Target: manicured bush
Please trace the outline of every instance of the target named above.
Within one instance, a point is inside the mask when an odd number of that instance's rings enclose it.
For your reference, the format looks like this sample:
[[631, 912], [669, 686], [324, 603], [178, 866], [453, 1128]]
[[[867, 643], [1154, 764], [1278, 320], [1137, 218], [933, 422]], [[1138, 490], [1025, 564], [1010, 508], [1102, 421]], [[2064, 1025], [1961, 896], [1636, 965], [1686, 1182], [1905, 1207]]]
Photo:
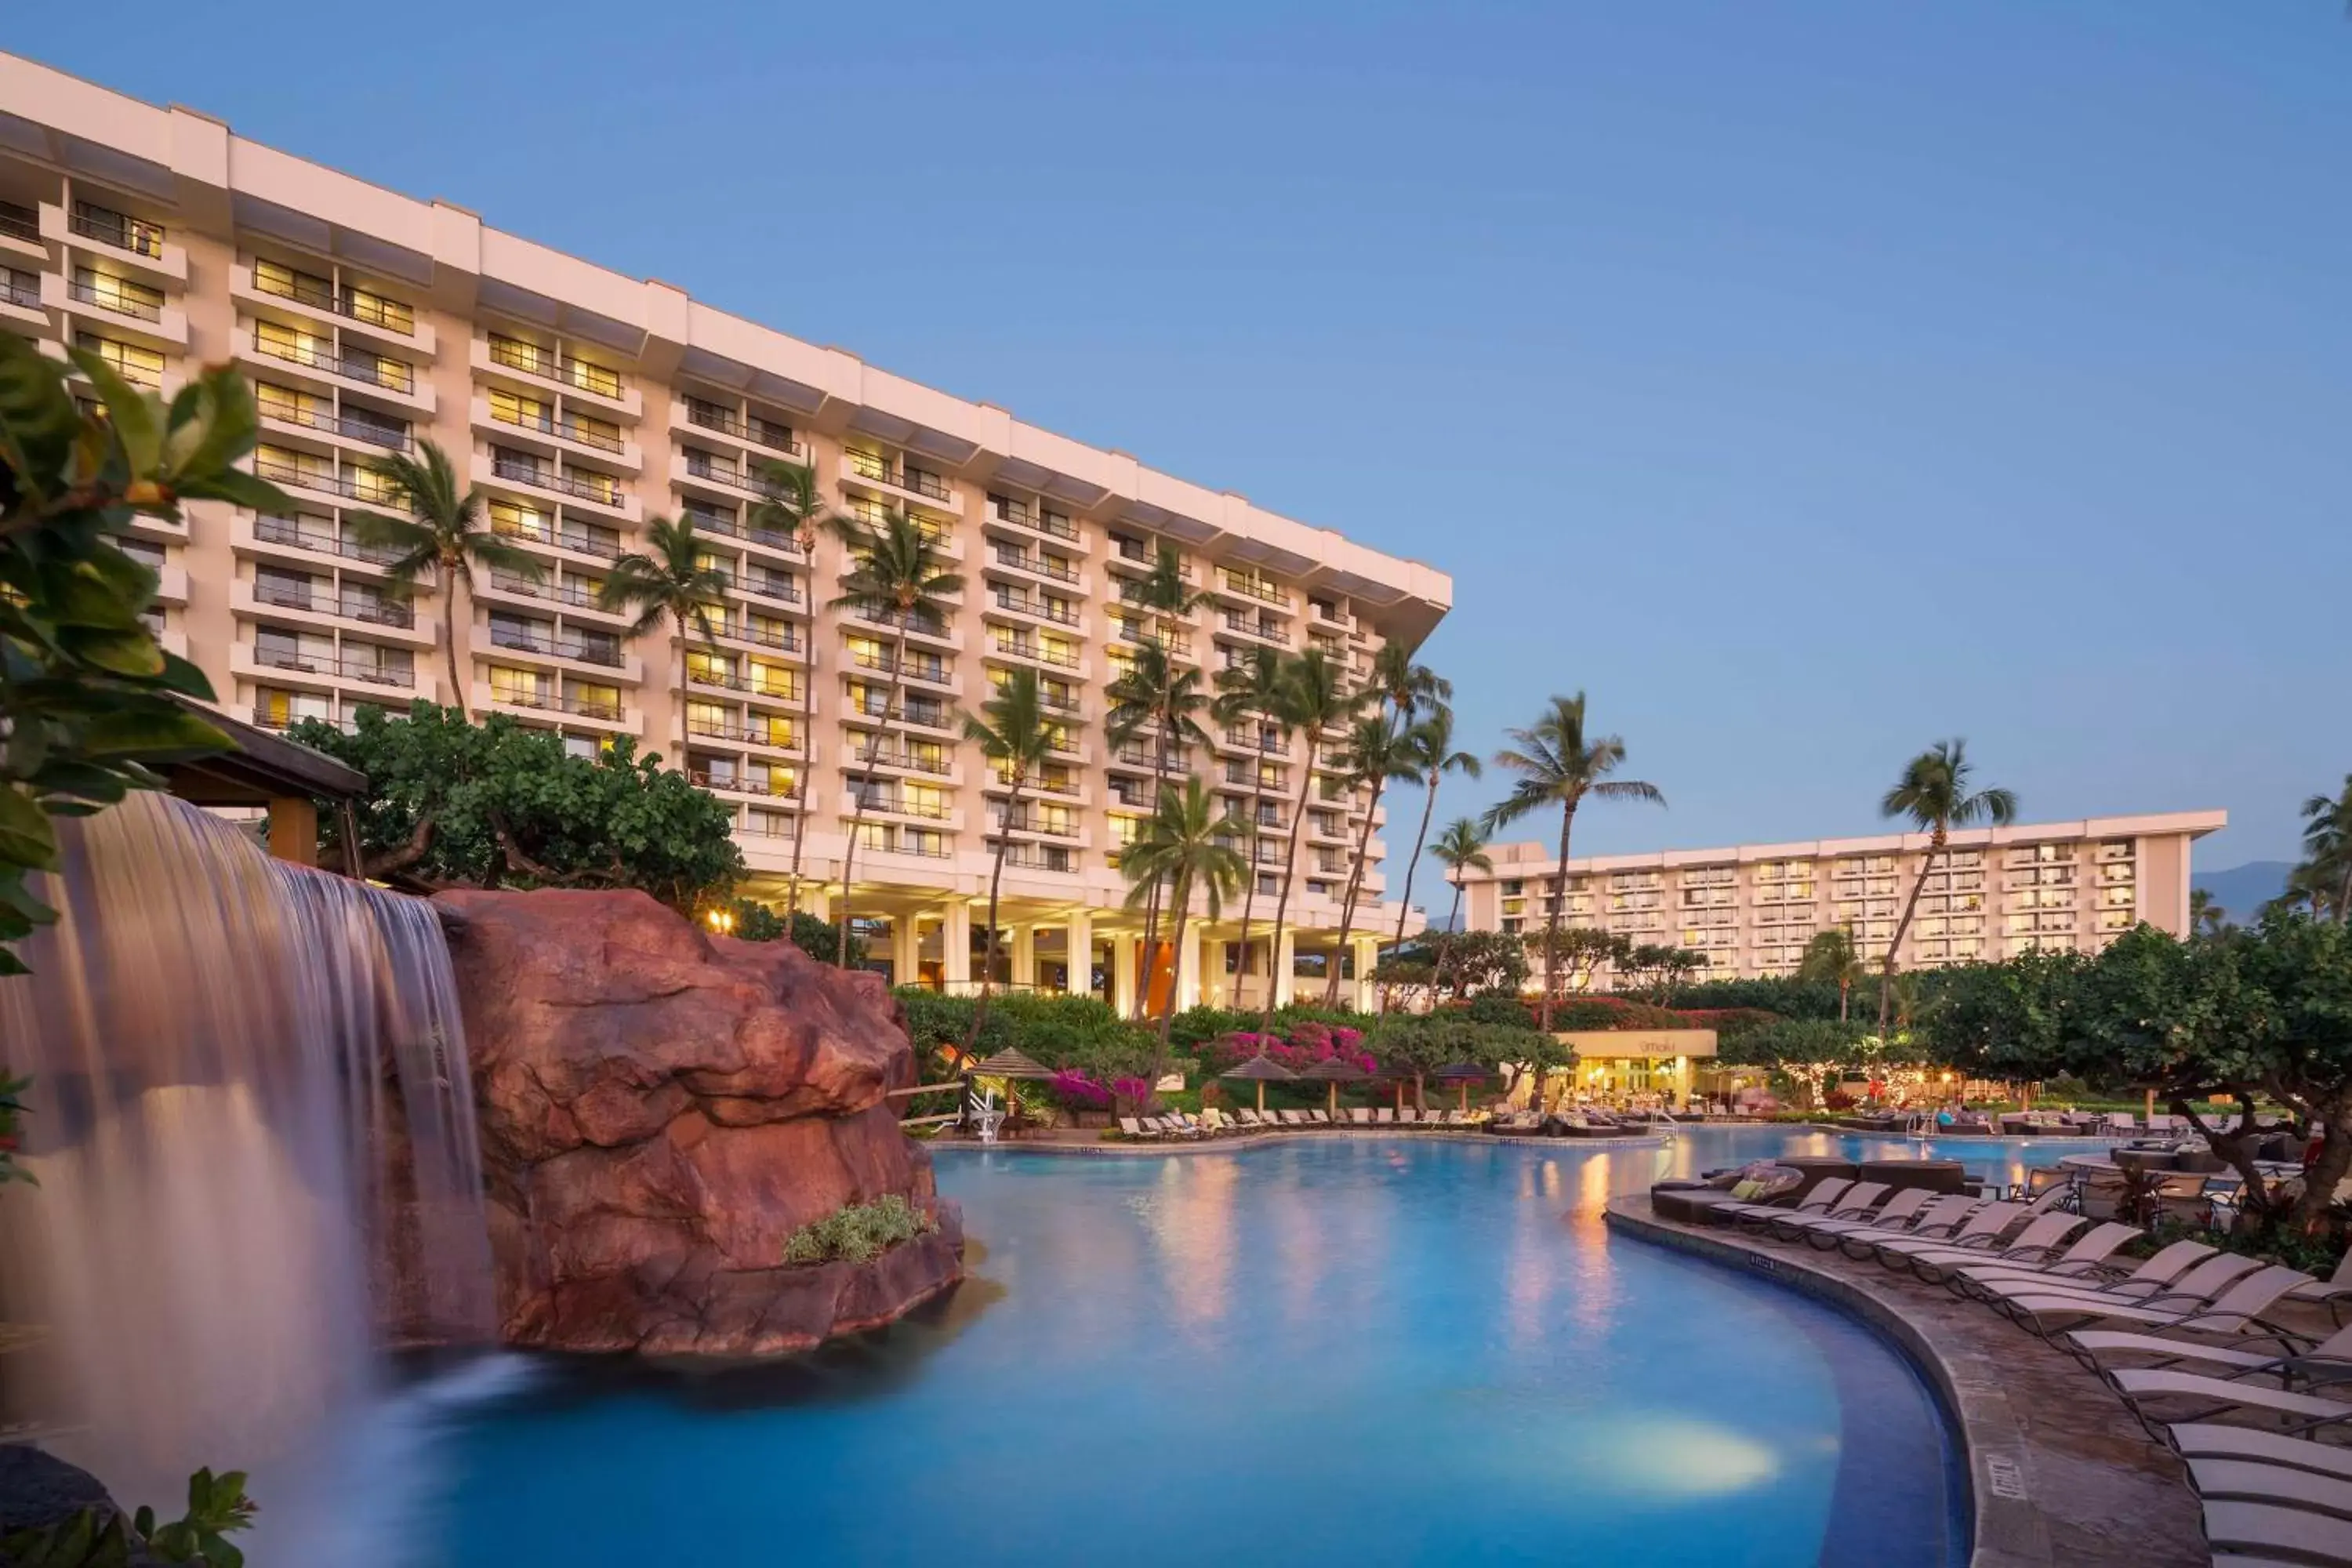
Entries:
[[797, 1229], [785, 1244], [782, 1261], [791, 1265], [812, 1265], [838, 1260], [862, 1264], [890, 1248], [936, 1229], [935, 1222], [902, 1196], [892, 1193], [869, 1203], [847, 1205], [825, 1218]]
[[[806, 954], [830, 966], [841, 953], [839, 927], [804, 910], [793, 912], [788, 927], [784, 917], [770, 905], [748, 900], [737, 900], [732, 907], [734, 923], [731, 934], [743, 941], [764, 942], [788, 939]], [[866, 942], [853, 931], [847, 948], [847, 966], [853, 969], [864, 967], [867, 952]]]

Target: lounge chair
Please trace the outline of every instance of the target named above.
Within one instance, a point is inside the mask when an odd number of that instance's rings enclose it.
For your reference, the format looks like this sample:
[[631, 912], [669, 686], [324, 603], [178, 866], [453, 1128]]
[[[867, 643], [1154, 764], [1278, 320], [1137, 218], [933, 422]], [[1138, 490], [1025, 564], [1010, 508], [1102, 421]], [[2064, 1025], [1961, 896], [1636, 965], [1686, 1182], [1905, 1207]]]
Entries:
[[2046, 1257], [2071, 1234], [2092, 1222], [2076, 1214], [2052, 1214], [2031, 1217], [2021, 1230], [1995, 1237], [1986, 1245], [1960, 1241], [1948, 1249], [1916, 1249], [1906, 1254], [1911, 1270], [1928, 1283], [1943, 1283], [1962, 1266], [1974, 1263], [1989, 1256], [2028, 1263]]
[[1390, 1107], [1381, 1107], [1374, 1109], [1373, 1119], [1376, 1125], [1392, 1125], [1396, 1121], [1398, 1113]]
[[2195, 1270], [2174, 1289], [2143, 1300], [2113, 1296], [2103, 1300], [2092, 1295], [2022, 1295], [2007, 1298], [2002, 1304], [2004, 1314], [2043, 1338], [2095, 1322], [2120, 1321], [2213, 1335], [2243, 1334], [2254, 1320], [2283, 1299], [2305, 1274], [2282, 1267], [2258, 1268], [2213, 1296], [2198, 1294], [2202, 1288], [2187, 1286]]
[[[1744, 1225], [1759, 1226], [1774, 1217], [1812, 1213], [1827, 1214], [1840, 1196], [1854, 1184], [1852, 1179], [1832, 1177], [1821, 1180], [1796, 1203], [1777, 1205], [1743, 1200], [1720, 1205], [1720, 1210]], [[1783, 1193], [1792, 1192], [1802, 1174], [1790, 1178], [1790, 1167], [1775, 1167], [1786, 1184]]]
[[1789, 1239], [1803, 1239], [1824, 1251], [1835, 1247], [1847, 1231], [1877, 1228], [1891, 1232], [1906, 1225], [1930, 1204], [1937, 1200], [1937, 1194], [1924, 1187], [1907, 1187], [1895, 1190], [1873, 1210], [1858, 1215], [1810, 1215], [1780, 1221], [1773, 1226], [1773, 1232]]
[[1969, 1211], [1957, 1227], [1942, 1237], [1924, 1233], [1878, 1238], [1870, 1243], [1872, 1252], [1882, 1263], [1898, 1269], [1909, 1269], [1911, 1256], [1924, 1254], [1948, 1255], [1957, 1251], [1989, 1254], [1996, 1248], [1998, 1238], [2027, 1216], [2024, 1205], [1997, 1202], [1981, 1205]]
[[1310, 1124], [1324, 1126], [1332, 1125], [1332, 1121], [1327, 1110], [1321, 1109], [1311, 1109], [1307, 1112]]
[[1240, 1126], [1245, 1130], [1256, 1131], [1264, 1125], [1255, 1110], [1251, 1108], [1244, 1107], [1236, 1109], [1235, 1117]]
[[2186, 1458], [2209, 1458], [2244, 1460], [2270, 1466], [2304, 1469], [2352, 1481], [2352, 1448], [2277, 1435], [2253, 1428], [2217, 1424], [2176, 1424], [2168, 1429], [2168, 1443]]
[[1373, 1124], [1370, 1112], [1367, 1108], [1349, 1108], [1348, 1114], [1350, 1125], [1366, 1126]]
[[[2104, 1373], [2111, 1363], [2126, 1356], [2152, 1358], [2145, 1370], [2185, 1369], [2237, 1377], [2256, 1373], [2273, 1373], [2287, 1381], [2300, 1374], [2332, 1383], [2352, 1378], [2352, 1328], [2348, 1328], [2299, 1350], [2300, 1338], [2277, 1330], [2202, 1342], [2173, 1337], [2168, 1333], [2148, 1334], [2131, 1331], [2091, 1330], [2076, 1331], [2066, 1337], [2080, 1356], [2086, 1356]], [[2267, 1348], [2257, 1351], [2241, 1347], [2259, 1344]]]
[[1867, 1261], [1874, 1256], [1877, 1243], [1901, 1236], [1949, 1241], [1966, 1224], [1970, 1214], [1982, 1205], [1978, 1199], [1963, 1194], [1947, 1194], [1931, 1197], [1916, 1207], [1906, 1221], [1898, 1216], [1891, 1222], [1883, 1211], [1865, 1222], [1826, 1224], [1812, 1228], [1815, 1235], [1834, 1237], [1834, 1246], [1856, 1261]]
[[[2223, 1415], [2275, 1416], [2281, 1421], [2278, 1435], [2296, 1435], [2352, 1421], [2352, 1404], [2260, 1383], [2163, 1369], [2124, 1368], [2107, 1373], [2108, 1382], [2129, 1401], [2145, 1425], [2164, 1422], [2203, 1424]], [[2195, 1410], [2168, 1416], [2146, 1408], [2167, 1399], [2194, 1402]]]
[[2118, 1247], [2145, 1234], [2138, 1226], [2113, 1221], [2099, 1224], [2067, 1246], [2056, 1258], [2037, 1262], [2006, 1258], [1985, 1263], [1971, 1263], [1949, 1273], [1945, 1281], [1960, 1294], [1973, 1294], [1969, 1284], [1980, 1275], [1990, 1279], [2029, 1278], [2083, 1279], [2095, 1278], [2103, 1271], [2113, 1271], [2120, 1279], [2122, 1271], [2110, 1269], [2107, 1260]]
[[2295, 1508], [2231, 1500], [2210, 1500], [2204, 1504], [2203, 1514], [2208, 1543], [2214, 1549], [2216, 1568], [2242, 1563], [2249, 1568], [2277, 1563], [2352, 1563], [2352, 1521]]
[[[1794, 1241], [1801, 1236], [1811, 1219], [1819, 1217], [1845, 1220], [1864, 1218], [1876, 1209], [1890, 1188], [1884, 1183], [1856, 1182], [1847, 1186], [1826, 1209], [1815, 1207], [1794, 1210], [1776, 1210], [1763, 1205], [1768, 1212], [1757, 1216], [1759, 1226], [1780, 1240]], [[1745, 1216], [1758, 1205], [1736, 1205]]]
[[[1958, 1274], [1964, 1283], [1963, 1292], [1997, 1306], [2004, 1296], [2068, 1290], [2128, 1297], [2152, 1295], [2170, 1286], [2174, 1280], [2224, 1256], [2205, 1244], [2185, 1240], [2168, 1245], [2121, 1279], [2104, 1282], [2085, 1277], [2053, 1278], [2053, 1271], [2007, 1264], [1964, 1267]], [[2251, 1268], [2238, 1268], [2227, 1278], [2235, 1279]]]
[[1118, 1117], [1118, 1124], [1124, 1136], [1139, 1141], [1159, 1136], [1156, 1131], [1147, 1131], [1138, 1118], [1130, 1116]]
[[1274, 1113], [1279, 1115], [1285, 1126], [1295, 1127], [1307, 1125], [1307, 1119], [1300, 1110], [1285, 1109]]

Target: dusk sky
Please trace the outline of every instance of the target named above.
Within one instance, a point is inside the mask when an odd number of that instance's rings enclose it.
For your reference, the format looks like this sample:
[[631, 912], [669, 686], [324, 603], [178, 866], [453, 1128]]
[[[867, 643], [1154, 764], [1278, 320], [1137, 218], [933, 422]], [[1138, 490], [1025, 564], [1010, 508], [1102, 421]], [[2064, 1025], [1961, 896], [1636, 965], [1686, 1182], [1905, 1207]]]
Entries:
[[[1581, 853], [1864, 834], [1905, 758], [1954, 733], [2032, 819], [2221, 806], [2233, 826], [2198, 851], [2205, 868], [2295, 855], [2295, 805], [2352, 770], [2344, 603], [2352, 566], [2352, 29], [2341, 0], [1850, 3], [1378, 4], [628, 5], [311, 7], [286, 36], [212, 5], [16, 6], [0, 44], [121, 89], [213, 112], [247, 134], [627, 272], [662, 278], [722, 307], [1453, 574], [1455, 606], [1424, 654], [1457, 684], [1460, 739], [1484, 753], [1553, 692], [1581, 689], [1671, 808], [1596, 806], [1578, 820]], [[1493, 773], [1442, 798], [1441, 821], [1501, 793]], [[1392, 807], [1391, 854], [1410, 848], [1419, 799]]]

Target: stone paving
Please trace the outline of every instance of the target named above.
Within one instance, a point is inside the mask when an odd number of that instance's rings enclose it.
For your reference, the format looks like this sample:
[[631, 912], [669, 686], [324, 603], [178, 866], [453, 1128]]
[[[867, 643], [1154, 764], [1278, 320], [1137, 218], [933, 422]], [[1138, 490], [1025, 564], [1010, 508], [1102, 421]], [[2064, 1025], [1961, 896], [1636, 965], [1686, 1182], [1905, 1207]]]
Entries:
[[1772, 1278], [1851, 1311], [1902, 1344], [1930, 1378], [1958, 1422], [1967, 1458], [1975, 1524], [1972, 1568], [2081, 1568], [2128, 1564], [2136, 1568], [2200, 1568], [2209, 1562], [2197, 1505], [2176, 1457], [2147, 1436], [2116, 1395], [2073, 1358], [1979, 1303], [1878, 1265], [1804, 1246], [1765, 1241], [1725, 1227], [1687, 1226], [1658, 1218], [1643, 1194], [1612, 1201], [1607, 1215], [1614, 1234], [1666, 1246]]

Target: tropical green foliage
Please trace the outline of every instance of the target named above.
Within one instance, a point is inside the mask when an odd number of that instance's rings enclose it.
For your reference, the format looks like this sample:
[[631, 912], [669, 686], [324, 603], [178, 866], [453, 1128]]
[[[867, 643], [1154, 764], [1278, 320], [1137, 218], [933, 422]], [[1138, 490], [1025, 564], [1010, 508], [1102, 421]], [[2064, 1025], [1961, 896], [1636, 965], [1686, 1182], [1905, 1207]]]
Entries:
[[[762, 942], [787, 940], [809, 956], [832, 966], [841, 951], [840, 932], [835, 925], [801, 910], [782, 915], [770, 905], [750, 900], [736, 900], [730, 911], [733, 921], [730, 934], [742, 941]], [[849, 969], [863, 968], [867, 956], [865, 940], [852, 933], [847, 946]]]
[[2283, 901], [2287, 907], [2305, 907], [2315, 915], [2329, 916], [2340, 923], [2352, 920], [2352, 774], [2347, 774], [2339, 795], [2315, 795], [2305, 801], [2300, 811], [2305, 824], [2303, 837], [2305, 858], [2291, 871]]
[[0, 1069], [0, 1187], [14, 1180], [37, 1184], [36, 1179], [16, 1162], [16, 1154], [20, 1145], [21, 1119], [27, 1110], [22, 1098], [32, 1079], [13, 1077]]
[[[1224, 902], [1237, 891], [1245, 874], [1244, 863], [1234, 844], [1246, 833], [1246, 826], [1223, 810], [1218, 799], [1197, 776], [1188, 776], [1180, 786], [1162, 789], [1153, 814], [1121, 855], [1120, 870], [1129, 884], [1129, 906], [1138, 907], [1164, 886], [1172, 920], [1172, 945], [1181, 953], [1192, 900], [1198, 893], [1210, 921], [1221, 917]], [[1175, 1008], [1175, 989], [1171, 986], [1163, 1010], [1153, 1078], [1164, 1069]]]
[[1572, 697], [1555, 696], [1534, 725], [1507, 731], [1513, 744], [1495, 754], [1496, 764], [1521, 775], [1510, 793], [1484, 815], [1480, 825], [1486, 833], [1546, 809], [1559, 810], [1559, 868], [1548, 906], [1544, 948], [1545, 961], [1540, 1024], [1548, 1031], [1562, 971], [1559, 942], [1574, 816], [1584, 799], [1632, 799], [1664, 805], [1664, 796], [1653, 783], [1611, 777], [1625, 761], [1625, 744], [1616, 736], [1589, 737], [1586, 731], [1586, 695], [1580, 690]]
[[628, 631], [632, 637], [645, 637], [668, 620], [677, 634], [674, 699], [681, 744], [685, 742], [688, 641], [695, 637], [710, 645], [726, 619], [721, 597], [730, 584], [727, 574], [705, 562], [702, 543], [691, 516], [669, 519], [655, 515], [646, 521], [647, 550], [625, 553], [614, 560], [597, 595], [600, 608], [635, 616]]
[[[524, 729], [502, 714], [473, 725], [456, 710], [419, 700], [405, 717], [363, 708], [349, 733], [315, 720], [296, 724], [289, 735], [367, 773], [371, 790], [356, 810], [365, 875], [423, 886], [639, 888], [685, 913], [725, 892], [744, 870], [729, 809], [653, 754], [637, 757], [633, 738], [619, 737], [593, 759], [572, 755], [555, 735]], [[322, 858], [331, 862], [344, 854], [340, 816], [322, 816]]]
[[999, 902], [1002, 877], [1012, 841], [1011, 834], [1023, 821], [1023, 795], [1042, 769], [1058, 739], [1058, 726], [1047, 717], [1035, 671], [1017, 668], [1008, 672], [979, 716], [964, 715], [964, 738], [979, 746], [1008, 793], [996, 829], [986, 917], [986, 942], [981, 991], [972, 1023], [974, 1040], [986, 1015], [1002, 934], [999, 925]]
[[2002, 826], [2015, 819], [2016, 796], [2004, 787], [1970, 788], [1972, 766], [1965, 755], [1965, 741], [1958, 738], [1937, 742], [1907, 763], [1898, 781], [1881, 800], [1883, 816], [1907, 818], [1916, 828], [1930, 833], [1929, 846], [1881, 963], [1878, 1032], [1885, 1038], [1892, 1023], [1896, 956], [1937, 860], [1948, 846], [1949, 829], [1984, 823]]
[[468, 597], [475, 588], [474, 571], [477, 564], [537, 583], [544, 572], [535, 556], [499, 536], [487, 521], [485, 495], [478, 485], [459, 489], [456, 469], [444, 449], [431, 438], [423, 438], [416, 457], [397, 454], [376, 460], [375, 470], [408, 509], [406, 516], [357, 510], [346, 513], [346, 523], [357, 543], [386, 552], [385, 574], [394, 588], [410, 592], [430, 572], [448, 596], [436, 630], [449, 690], [461, 715], [470, 717], [470, 696], [465, 674], [471, 663], [460, 641], [472, 620]]
[[[1344, 897], [1336, 949], [1346, 952], [1353, 928], [1374, 820], [1387, 784], [1392, 781], [1417, 782], [1421, 776], [1421, 757], [1414, 742], [1414, 729], [1403, 715], [1381, 712], [1360, 718], [1352, 727], [1342, 760], [1349, 788], [1370, 790]], [[1328, 966], [1325, 1005], [1336, 1005], [1343, 966], [1336, 961]]]
[[256, 1505], [245, 1495], [246, 1473], [233, 1470], [216, 1477], [207, 1468], [190, 1477], [187, 1511], [178, 1520], [159, 1524], [152, 1508], [142, 1505], [131, 1517], [87, 1508], [49, 1526], [15, 1532], [0, 1542], [0, 1552], [14, 1568], [129, 1568], [136, 1561], [180, 1564], [201, 1563], [209, 1568], [241, 1568], [244, 1553], [226, 1537], [249, 1528]]
[[[1285, 662], [1279, 697], [1280, 720], [1286, 731], [1305, 733], [1309, 749], [1319, 746], [1322, 731], [1349, 723], [1363, 705], [1368, 694], [1352, 689], [1343, 664], [1315, 647]], [[1297, 869], [1298, 840], [1305, 818], [1315, 770], [1311, 765], [1299, 768], [1299, 784], [1292, 806], [1275, 913], [1270, 951], [1279, 955]], [[1270, 1027], [1279, 984], [1269, 982], [1263, 1002], [1263, 1027]]]
[[[820, 531], [832, 528], [814, 466], [770, 459], [759, 468], [762, 494], [751, 508], [748, 525], [755, 536], [772, 535], [788, 538], [804, 557], [813, 550]], [[793, 795], [797, 809], [793, 813], [792, 852], [787, 877], [787, 915], [796, 918], [800, 911], [809, 784], [813, 769], [803, 767], [794, 772]], [[801, 700], [797, 734], [813, 733], [815, 681], [804, 676], [799, 682]]]
[[[140, 516], [177, 521], [183, 500], [222, 500], [275, 513], [291, 507], [284, 494], [236, 465], [253, 447], [257, 426], [249, 387], [228, 368], [206, 369], [166, 404], [130, 385], [99, 355], [74, 349], [69, 371], [14, 333], [0, 332], [0, 976], [23, 972], [11, 946], [55, 917], [31, 889], [29, 874], [55, 868], [59, 848], [52, 817], [87, 815], [161, 781], [148, 765], [225, 749], [226, 738], [179, 702], [215, 695], [195, 666], [163, 650], [148, 623], [158, 579], [116, 543]], [[88, 378], [105, 412], [83, 414], [66, 378], [75, 371]]]
[[824, 1219], [800, 1227], [787, 1239], [782, 1258], [787, 1265], [814, 1265], [835, 1261], [866, 1263], [890, 1248], [936, 1230], [936, 1221], [898, 1194], [887, 1194], [869, 1203], [846, 1205]]

